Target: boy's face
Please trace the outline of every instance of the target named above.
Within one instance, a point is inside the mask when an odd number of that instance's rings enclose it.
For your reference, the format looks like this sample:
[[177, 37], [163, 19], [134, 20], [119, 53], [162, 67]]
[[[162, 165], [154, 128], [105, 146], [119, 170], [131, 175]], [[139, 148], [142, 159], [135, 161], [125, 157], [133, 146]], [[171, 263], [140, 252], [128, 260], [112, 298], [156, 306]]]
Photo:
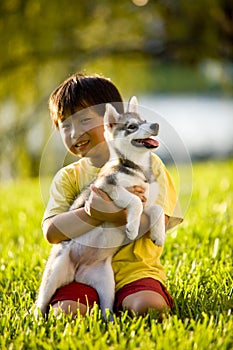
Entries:
[[98, 115], [93, 109], [88, 108], [74, 114], [63, 121], [59, 121], [59, 130], [64, 144], [69, 151], [73, 154], [79, 157], [93, 157], [97, 156], [99, 150], [102, 146], [106, 144], [104, 137], [104, 132], [103, 117]]

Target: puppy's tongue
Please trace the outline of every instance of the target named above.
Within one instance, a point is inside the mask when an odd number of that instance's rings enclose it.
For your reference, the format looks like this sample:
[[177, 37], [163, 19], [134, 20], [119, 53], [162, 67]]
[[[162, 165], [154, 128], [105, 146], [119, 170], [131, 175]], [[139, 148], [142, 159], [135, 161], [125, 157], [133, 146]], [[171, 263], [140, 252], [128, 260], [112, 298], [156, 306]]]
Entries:
[[140, 141], [144, 144], [145, 147], [153, 148], [157, 148], [159, 146], [159, 142], [158, 141], [151, 138], [147, 138]]

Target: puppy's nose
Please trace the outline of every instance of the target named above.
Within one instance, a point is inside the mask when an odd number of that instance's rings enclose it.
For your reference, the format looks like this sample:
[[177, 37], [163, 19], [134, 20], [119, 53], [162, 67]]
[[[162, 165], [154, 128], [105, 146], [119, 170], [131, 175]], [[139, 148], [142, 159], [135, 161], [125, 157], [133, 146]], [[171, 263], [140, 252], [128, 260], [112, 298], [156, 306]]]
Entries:
[[154, 133], [155, 132], [157, 134], [159, 130], [159, 124], [158, 123], [154, 123], [150, 125], [150, 127]]

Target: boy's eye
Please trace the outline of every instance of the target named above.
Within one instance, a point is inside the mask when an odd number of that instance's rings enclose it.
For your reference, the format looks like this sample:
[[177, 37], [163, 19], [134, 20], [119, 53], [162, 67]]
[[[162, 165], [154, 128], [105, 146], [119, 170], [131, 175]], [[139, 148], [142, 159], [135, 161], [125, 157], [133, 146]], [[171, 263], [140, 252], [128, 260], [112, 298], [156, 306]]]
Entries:
[[81, 121], [82, 124], [86, 124], [90, 122], [92, 119], [93, 118], [88, 117], [87, 118], [83, 118]]
[[66, 129], [70, 128], [71, 124], [69, 123], [67, 123], [63, 122], [62, 124], [61, 122], [61, 127], [64, 129]]

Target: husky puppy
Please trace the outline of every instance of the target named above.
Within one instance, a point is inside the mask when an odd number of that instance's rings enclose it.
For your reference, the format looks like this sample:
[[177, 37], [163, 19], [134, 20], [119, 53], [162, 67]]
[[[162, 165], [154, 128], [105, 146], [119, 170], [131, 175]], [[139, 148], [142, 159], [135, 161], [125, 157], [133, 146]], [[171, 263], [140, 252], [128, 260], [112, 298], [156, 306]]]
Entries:
[[[165, 238], [164, 216], [163, 209], [158, 205], [153, 204], [158, 193], [158, 185], [152, 172], [151, 163], [151, 151], [158, 147], [158, 142], [152, 138], [158, 134], [159, 127], [158, 123], [150, 123], [142, 119], [138, 113], [138, 106], [136, 96], [129, 101], [127, 112], [119, 115], [111, 104], [106, 104], [106, 111], [104, 117], [104, 133], [110, 152], [110, 159], [104, 166], [92, 184], [106, 192], [118, 207], [127, 209], [127, 222], [125, 231], [119, 228], [104, 224], [72, 240], [62, 242], [53, 246], [43, 275], [36, 304], [36, 314], [39, 308], [44, 316], [46, 313], [50, 299], [58, 288], [71, 282], [75, 281], [87, 284], [95, 288], [99, 296], [101, 309], [104, 316], [107, 308], [113, 312], [115, 282], [111, 262], [112, 257], [122, 244], [126, 244], [135, 239], [138, 235], [141, 214], [143, 210], [150, 217], [150, 231], [151, 239], [158, 245], [163, 245]], [[88, 203], [88, 199], [91, 192], [89, 185], [74, 201], [70, 209], [71, 210], [81, 207]], [[137, 185], [145, 189], [146, 204], [144, 206], [138, 196], [129, 192], [126, 187]]]

